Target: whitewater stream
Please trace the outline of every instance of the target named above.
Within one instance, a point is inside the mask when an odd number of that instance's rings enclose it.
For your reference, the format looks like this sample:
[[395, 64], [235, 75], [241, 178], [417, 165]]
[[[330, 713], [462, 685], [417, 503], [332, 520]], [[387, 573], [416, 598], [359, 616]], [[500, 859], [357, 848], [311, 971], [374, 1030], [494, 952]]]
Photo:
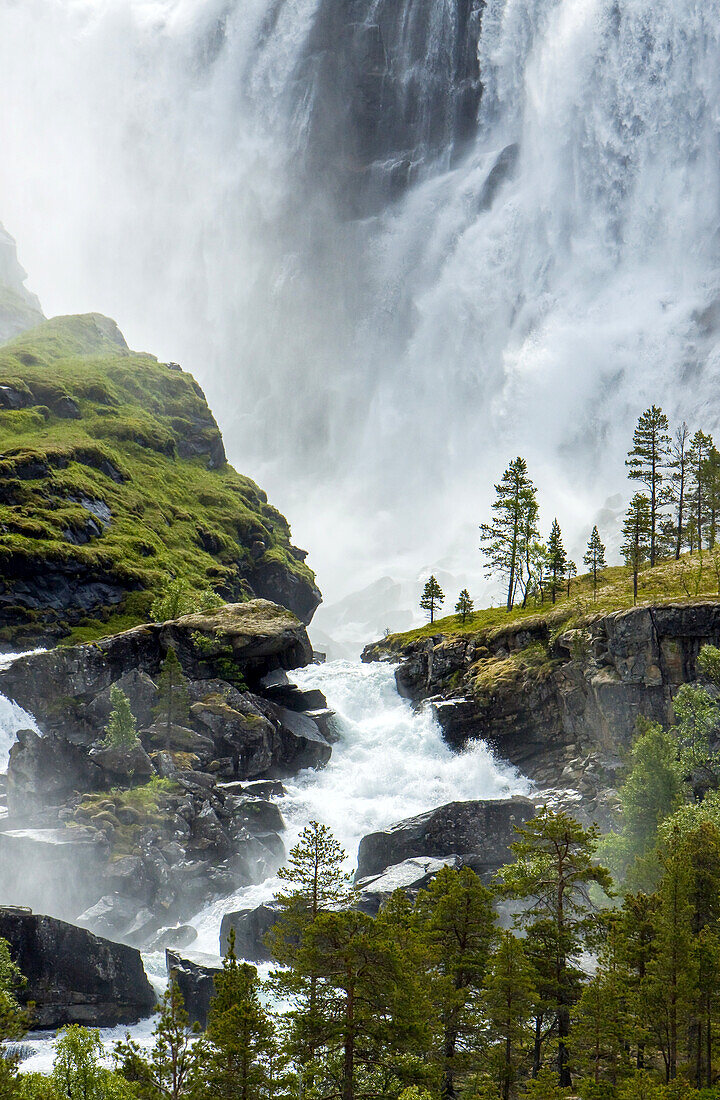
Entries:
[[[320, 688], [334, 712], [340, 737], [328, 766], [318, 771], [308, 769], [285, 783], [287, 793], [280, 803], [286, 824], [285, 843], [288, 851], [311, 819], [327, 824], [346, 850], [348, 869], [354, 869], [359, 841], [367, 833], [448, 802], [458, 800], [499, 798], [528, 791], [528, 784], [515, 771], [498, 763], [484, 745], [477, 743], [461, 754], [453, 753], [443, 741], [438, 723], [429, 709], [417, 712], [397, 694], [392, 666], [338, 661], [293, 672], [292, 677], [302, 689]], [[272, 897], [278, 884], [274, 877], [258, 885], [242, 888], [230, 896], [213, 902], [190, 922], [199, 934], [189, 951], [218, 954], [220, 922], [227, 911], [253, 907]], [[54, 1052], [50, 1037], [32, 1037], [26, 1045], [33, 1051], [23, 1066], [29, 1071], [49, 1070]], [[27, 717], [0, 698], [0, 731], [3, 747], [9, 747], [17, 728], [27, 723]], [[149, 976], [160, 991], [164, 983], [164, 954], [157, 953], [144, 956]], [[130, 1030], [140, 1042], [148, 1039], [153, 1022], [145, 1021]], [[128, 1030], [122, 1027], [102, 1032], [108, 1048]]]

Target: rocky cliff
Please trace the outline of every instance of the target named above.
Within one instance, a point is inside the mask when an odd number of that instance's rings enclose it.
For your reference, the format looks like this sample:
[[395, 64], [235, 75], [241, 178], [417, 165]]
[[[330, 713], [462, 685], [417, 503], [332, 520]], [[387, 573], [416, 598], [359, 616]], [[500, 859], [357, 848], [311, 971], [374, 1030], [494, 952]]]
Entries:
[[27, 329], [36, 325], [44, 319], [40, 304], [36, 296], [25, 288], [26, 273], [18, 261], [15, 242], [0, 223], [0, 344], [11, 339]]
[[[206, 901], [271, 875], [284, 858], [281, 778], [329, 761], [333, 736], [332, 717], [320, 692], [301, 692], [286, 679], [285, 670], [308, 665], [313, 653], [303, 624], [288, 611], [265, 601], [253, 601], [158, 624], [145, 625], [95, 643], [25, 655], [0, 672], [0, 692], [34, 714], [40, 731], [21, 730], [11, 750], [7, 781], [8, 817], [0, 830], [0, 903], [27, 905], [82, 924], [96, 932], [147, 946], [162, 928], [197, 911]], [[184, 707], [162, 722], [158, 716], [158, 673], [172, 646], [186, 678]], [[140, 734], [134, 743], [109, 747], [105, 737], [113, 685], [126, 693]]]
[[470, 739], [483, 739], [493, 746], [498, 755], [519, 768], [542, 788], [578, 792], [578, 811], [605, 824], [611, 812], [614, 792], [625, 752], [633, 740], [639, 715], [667, 724], [673, 720], [673, 695], [680, 685], [695, 679], [697, 655], [704, 644], [720, 645], [720, 600], [661, 604], [586, 617], [554, 633], [548, 619], [538, 616], [489, 631], [453, 636], [439, 634], [410, 642], [398, 650], [383, 641], [367, 648], [363, 660], [398, 659], [396, 678], [400, 692], [417, 703], [428, 701], [435, 709], [447, 741], [460, 750]]
[[221, 434], [197, 382], [177, 365], [132, 352], [113, 321], [96, 314], [47, 321], [0, 348], [0, 645], [15, 650], [69, 636], [80, 642], [148, 620], [151, 601], [169, 577], [182, 577], [195, 589], [212, 588], [228, 601], [256, 596], [272, 599], [308, 622], [321, 599], [303, 552], [291, 545], [289, 526], [260, 488], [227, 465]]

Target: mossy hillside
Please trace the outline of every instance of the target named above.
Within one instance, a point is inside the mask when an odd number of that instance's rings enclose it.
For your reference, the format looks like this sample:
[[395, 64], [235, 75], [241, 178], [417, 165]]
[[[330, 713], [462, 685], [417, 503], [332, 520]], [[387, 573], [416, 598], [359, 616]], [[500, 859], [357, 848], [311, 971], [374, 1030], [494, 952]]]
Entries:
[[[0, 410], [0, 575], [12, 592], [13, 582], [54, 566], [119, 583], [125, 591], [120, 606], [99, 607], [72, 623], [71, 641], [87, 640], [146, 620], [152, 600], [169, 576], [184, 576], [194, 588], [213, 587], [232, 600], [249, 594], [254, 570], [278, 562], [287, 573], [312, 586], [313, 575], [291, 543], [289, 525], [257, 486], [225, 463], [220, 434], [200, 388], [191, 376], [160, 363], [153, 356], [131, 352], [113, 322], [93, 314], [52, 319], [0, 348], [0, 386], [10, 387], [22, 408]], [[5, 598], [6, 641], [32, 627], [33, 611]]]
[[[565, 589], [554, 604], [518, 606], [508, 613], [504, 606], [478, 610], [462, 622], [460, 616], [449, 616], [410, 631], [389, 635], [370, 648], [373, 656], [397, 658], [408, 652], [414, 644], [425, 639], [432, 639], [438, 644], [466, 641], [473, 645], [475, 660], [464, 673], [456, 673], [446, 687], [467, 690], [480, 702], [498, 692], [521, 691], [524, 686], [541, 684], [564, 660], [553, 649], [554, 640], [562, 634], [569, 638], [573, 656], [582, 657], [584, 629], [594, 621], [611, 613], [633, 608], [632, 570], [619, 566], [606, 569], [600, 576], [596, 596], [590, 573], [573, 579], [569, 596]], [[645, 569], [638, 577], [638, 606], [657, 606], [666, 603], [697, 603], [720, 599], [720, 550], [697, 555], [689, 555]]]

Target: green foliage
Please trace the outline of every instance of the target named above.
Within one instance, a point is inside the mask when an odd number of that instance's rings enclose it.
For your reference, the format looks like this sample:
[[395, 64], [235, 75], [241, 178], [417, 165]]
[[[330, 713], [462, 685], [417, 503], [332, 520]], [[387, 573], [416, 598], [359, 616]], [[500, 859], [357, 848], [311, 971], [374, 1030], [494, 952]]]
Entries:
[[474, 604], [467, 589], [465, 587], [460, 593], [455, 608], [455, 612], [460, 618], [463, 626], [468, 618], [473, 612], [474, 608]]
[[[153, 599], [162, 595], [169, 577], [183, 580], [194, 594], [216, 589], [233, 601], [248, 595], [244, 578], [249, 566], [278, 563], [293, 577], [312, 582], [312, 572], [291, 550], [289, 525], [255, 484], [226, 465], [208, 469], [208, 454], [220, 444], [220, 435], [200, 390], [188, 373], [171, 371], [150, 356], [130, 353], [111, 322], [98, 316], [55, 318], [0, 349], [0, 383], [21, 390], [33, 404], [29, 409], [0, 411], [0, 469], [7, 491], [0, 507], [0, 523], [4, 532], [0, 568], [7, 578], [61, 564], [89, 571], [90, 575], [126, 585], [127, 596], [120, 605], [108, 605], [75, 626], [61, 621], [72, 639], [88, 640], [147, 621]], [[79, 546], [68, 542], [67, 531], [83, 531], [91, 515], [82, 501], [105, 505], [111, 514], [100, 535]], [[58, 397], [69, 396], [80, 408], [80, 419], [64, 419], [53, 412]], [[11, 631], [10, 643], [32, 635], [31, 616]], [[183, 458], [189, 440], [207, 453]]]
[[550, 585], [552, 604], [556, 602], [558, 590], [565, 573], [567, 562], [567, 556], [563, 545], [561, 531], [558, 521], [554, 518], [546, 551], [547, 566], [550, 574]]
[[212, 610], [223, 605], [223, 599], [209, 587], [199, 590], [193, 589], [185, 577], [177, 577], [167, 581], [158, 595], [151, 604], [150, 611], [150, 618], [157, 622], [164, 622], [177, 619], [185, 615], [199, 612]]
[[488, 1059], [493, 1079], [499, 1083], [499, 1095], [506, 1100], [514, 1093], [528, 1049], [533, 1041], [534, 1011], [537, 1003], [536, 974], [529, 961], [522, 941], [510, 932], [504, 931], [491, 958], [482, 994], [482, 1014], [484, 1019], [486, 1039], [489, 1043]]
[[668, 495], [665, 491], [672, 464], [670, 448], [669, 424], [667, 418], [660, 408], [653, 406], [640, 416], [633, 436], [633, 446], [626, 461], [630, 479], [641, 482], [648, 490], [649, 561], [652, 567], [656, 561], [656, 536], [662, 507], [667, 503]]
[[633, 580], [633, 600], [637, 602], [638, 574], [641, 568], [649, 558], [651, 550], [651, 517], [650, 502], [644, 494], [636, 493], [631, 501], [622, 527], [623, 541], [621, 548], [626, 565], [632, 570]]
[[189, 720], [189, 699], [187, 681], [176, 653], [173, 647], [169, 647], [157, 682], [158, 700], [155, 710], [155, 716], [158, 723], [164, 726], [169, 740], [173, 725], [182, 726]]
[[159, 1018], [153, 1030], [153, 1044], [148, 1053], [128, 1035], [125, 1041], [116, 1043], [114, 1057], [122, 1077], [132, 1085], [132, 1094], [140, 1100], [182, 1100], [202, 1094], [203, 1067], [205, 1052], [204, 1046], [198, 1039], [198, 1029], [190, 1029], [182, 997], [175, 981], [171, 981], [158, 1006]]
[[113, 684], [110, 689], [111, 712], [106, 730], [105, 744], [109, 747], [127, 749], [133, 747], [138, 741], [136, 722], [132, 712], [128, 696], [119, 688]]
[[431, 575], [424, 587], [420, 602], [420, 607], [428, 612], [430, 616], [430, 623], [433, 624], [436, 610], [440, 608], [444, 602], [445, 596], [439, 584], [434, 575]]
[[622, 827], [619, 833], [603, 838], [602, 853], [607, 859], [618, 881], [634, 888], [654, 886], [659, 870], [655, 849], [659, 828], [682, 804], [684, 795], [683, 768], [678, 756], [678, 747], [676, 737], [656, 723], [640, 721], [638, 735], [631, 750], [628, 771], [619, 791], [622, 813]]
[[588, 541], [587, 549], [583, 558], [583, 562], [588, 568], [592, 577], [594, 599], [597, 599], [597, 584], [598, 576], [606, 567], [606, 549], [600, 538], [597, 526], [594, 526]]
[[50, 1081], [58, 1096], [66, 1100], [130, 1100], [132, 1094], [126, 1083], [102, 1065], [103, 1049], [99, 1031], [95, 1029], [87, 1029], [78, 1025], [71, 1025], [60, 1032], [56, 1044], [56, 1052]]
[[491, 522], [480, 526], [482, 549], [486, 559], [486, 570], [489, 575], [507, 579], [507, 594], [506, 605], [508, 612], [512, 610], [518, 585], [524, 577], [528, 583], [530, 548], [538, 537], [537, 526], [538, 508], [535, 487], [528, 476], [526, 461], [518, 456], [506, 469], [500, 482], [495, 485], [496, 499], [492, 506], [493, 516]]

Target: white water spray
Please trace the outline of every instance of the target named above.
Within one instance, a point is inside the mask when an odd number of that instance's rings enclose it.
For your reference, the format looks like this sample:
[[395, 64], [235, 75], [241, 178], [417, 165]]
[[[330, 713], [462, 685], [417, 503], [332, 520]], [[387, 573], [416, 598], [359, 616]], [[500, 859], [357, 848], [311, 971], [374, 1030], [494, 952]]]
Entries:
[[[101, 309], [117, 317], [132, 343], [181, 360], [207, 388], [236, 462], [263, 482], [310, 549], [330, 601], [384, 573], [407, 578], [447, 558], [461, 583], [480, 571], [475, 538], [493, 481], [510, 455], [523, 452], [542, 491], [545, 520], [557, 513], [571, 542], [584, 540], [606, 498], [624, 486], [623, 458], [635, 416], [652, 401], [710, 431], [718, 425], [720, 218], [720, 0], [489, 0], [478, 20], [475, 0], [442, 0], [424, 20], [417, 0], [57, 0], [0, 1], [1, 138], [6, 168], [0, 181], [0, 215], [19, 239], [21, 256], [48, 311]], [[459, 123], [463, 72], [454, 59], [469, 36], [485, 87], [477, 126]], [[356, 89], [371, 95], [381, 39], [391, 111], [358, 122]], [[356, 145], [333, 152], [334, 134], [359, 133]], [[491, 176], [499, 154], [514, 143], [519, 149]], [[394, 186], [399, 170], [409, 171], [409, 189]]]

